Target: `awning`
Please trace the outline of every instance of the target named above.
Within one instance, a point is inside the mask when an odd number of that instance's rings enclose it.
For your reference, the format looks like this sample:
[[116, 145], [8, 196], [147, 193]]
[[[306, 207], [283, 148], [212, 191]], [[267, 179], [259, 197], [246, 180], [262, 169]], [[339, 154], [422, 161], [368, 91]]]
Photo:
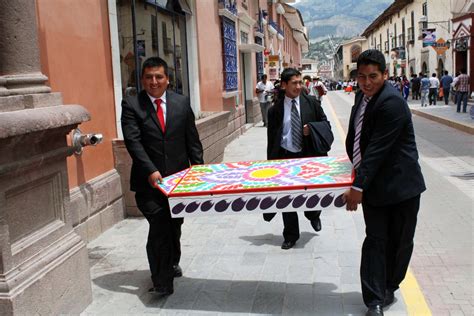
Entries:
[[192, 12], [186, 0], [177, 0], [179, 5], [181, 8], [181, 9], [185, 14], [192, 15]]

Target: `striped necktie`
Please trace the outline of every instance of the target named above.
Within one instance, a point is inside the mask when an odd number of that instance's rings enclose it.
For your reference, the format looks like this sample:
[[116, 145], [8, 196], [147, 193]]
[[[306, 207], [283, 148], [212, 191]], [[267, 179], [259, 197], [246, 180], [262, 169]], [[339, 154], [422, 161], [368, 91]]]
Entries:
[[292, 98], [291, 104], [292, 102], [291, 111], [291, 130], [292, 142], [294, 147], [298, 152], [302, 150], [302, 142], [303, 138], [302, 131], [301, 120], [300, 116], [296, 107], [296, 100]]
[[370, 100], [370, 97], [364, 96], [358, 112], [358, 116], [356, 117], [355, 124], [355, 133], [353, 151], [353, 165], [354, 169], [358, 168], [361, 162], [360, 140], [365, 110], [367, 105]]

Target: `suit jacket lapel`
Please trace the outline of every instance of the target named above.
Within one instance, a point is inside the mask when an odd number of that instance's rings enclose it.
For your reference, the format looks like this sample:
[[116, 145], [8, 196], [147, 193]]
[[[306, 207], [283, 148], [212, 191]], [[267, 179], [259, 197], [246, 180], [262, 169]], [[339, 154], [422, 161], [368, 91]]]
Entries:
[[156, 125], [162, 134], [162, 132], [161, 127], [158, 120], [156, 111], [147, 93], [145, 91], [141, 96], [142, 101], [141, 103], [145, 105], [145, 110], [148, 116], [149, 115], [152, 119], [153, 121]]
[[164, 93], [166, 93], [166, 116], [165, 123], [166, 129], [165, 128], [166, 133], [172, 126], [173, 118], [176, 112], [176, 106], [178, 106], [174, 103], [174, 99], [171, 93], [168, 90]]
[[302, 94], [300, 97], [300, 113], [302, 125], [303, 125], [311, 120], [310, 118], [311, 110], [311, 106], [307, 99]]

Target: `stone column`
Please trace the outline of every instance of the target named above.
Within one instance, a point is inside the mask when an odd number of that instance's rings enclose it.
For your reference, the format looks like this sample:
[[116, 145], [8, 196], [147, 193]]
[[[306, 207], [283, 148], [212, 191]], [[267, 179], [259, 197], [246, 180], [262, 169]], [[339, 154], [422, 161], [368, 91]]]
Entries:
[[68, 178], [66, 158], [76, 150], [67, 144], [66, 135], [81, 123], [90, 119], [89, 113], [80, 105], [61, 105], [61, 93], [50, 93], [50, 88], [46, 85], [47, 77], [41, 73], [37, 35], [35, 0], [0, 0], [0, 315], [42, 315], [79, 314], [92, 300], [88, 255], [84, 241], [72, 230], [72, 221], [68, 211], [69, 195]]
[[48, 93], [52, 90], [46, 85], [47, 77], [41, 73], [41, 68], [36, 19], [36, 10], [35, 1], [27, 0], [0, 0], [0, 97], [11, 96], [8, 98], [0, 98], [0, 112], [51, 105], [57, 105], [61, 103], [61, 99], [59, 94], [54, 94]]

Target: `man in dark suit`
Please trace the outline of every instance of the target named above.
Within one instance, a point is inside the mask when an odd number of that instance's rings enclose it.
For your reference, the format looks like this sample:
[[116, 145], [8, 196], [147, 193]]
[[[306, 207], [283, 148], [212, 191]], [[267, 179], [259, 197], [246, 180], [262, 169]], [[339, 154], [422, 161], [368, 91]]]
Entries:
[[162, 178], [187, 168], [192, 164], [203, 164], [203, 150], [196, 127], [194, 114], [190, 106], [189, 98], [167, 90], [169, 84], [168, 67], [165, 61], [157, 57], [152, 57], [145, 61], [142, 68], [141, 82], [144, 89], [138, 96], [132, 96], [125, 98], [122, 102], [122, 113], [121, 120], [125, 143], [128, 151], [133, 161], [130, 179], [131, 190], [136, 192], [135, 196], [138, 207], [148, 221], [150, 226], [146, 248], [153, 286], [149, 291], [161, 295], [168, 295], [173, 293], [173, 279], [182, 275], [179, 263], [181, 253], [180, 246], [181, 226], [183, 222], [182, 218], [171, 218], [168, 201], [166, 197], [158, 190], [158, 184]]
[[357, 78], [360, 88], [355, 98], [355, 104], [352, 109], [346, 141], [346, 149], [354, 168], [354, 179], [352, 187], [345, 194], [348, 211], [356, 211], [358, 203], [362, 203], [364, 218], [366, 226], [366, 235], [362, 248], [361, 268], [360, 269], [363, 299], [368, 308], [367, 315], [383, 315], [383, 307], [390, 305], [394, 300], [394, 293], [405, 276], [413, 249], [413, 241], [420, 201], [420, 195], [426, 188], [419, 164], [411, 113], [406, 102], [397, 90], [386, 81], [387, 73], [384, 55], [379, 51], [371, 49], [363, 52], [358, 59], [357, 64], [358, 73]]
[[[281, 75], [281, 91], [276, 101], [274, 106], [269, 109], [268, 114], [267, 147], [267, 159], [296, 158], [326, 155], [316, 151], [310, 135], [310, 122], [314, 122], [327, 121], [326, 116], [318, 100], [313, 96], [309, 96], [301, 92], [304, 86], [300, 72], [293, 68], [286, 68]], [[282, 212], [284, 227], [283, 233], [284, 241], [281, 248], [286, 250], [292, 248], [300, 236], [298, 220], [298, 216], [296, 212]], [[312, 226], [317, 232], [321, 230], [320, 211], [305, 211], [305, 217], [309, 219]], [[264, 219], [270, 221], [275, 215], [275, 213], [264, 214]]]

